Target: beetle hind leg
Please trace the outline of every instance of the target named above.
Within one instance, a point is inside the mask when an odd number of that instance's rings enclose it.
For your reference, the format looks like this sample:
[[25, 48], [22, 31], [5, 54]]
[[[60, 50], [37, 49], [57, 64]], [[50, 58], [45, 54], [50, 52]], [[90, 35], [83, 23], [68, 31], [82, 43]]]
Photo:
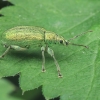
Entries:
[[11, 46], [8, 46], [6, 50], [0, 57], [1, 58], [2, 58], [8, 53], [11, 48]]
[[23, 48], [19, 46], [15, 45], [11, 45], [9, 46], [5, 45], [3, 46], [7, 48], [5, 52], [0, 56], [0, 58], [2, 58], [8, 53], [10, 49], [13, 49], [17, 51], [23, 51], [27, 50], [27, 48]]
[[27, 47], [23, 47], [25, 48], [15, 45], [11, 45], [11, 49], [13, 49], [17, 51], [24, 51], [28, 49]]

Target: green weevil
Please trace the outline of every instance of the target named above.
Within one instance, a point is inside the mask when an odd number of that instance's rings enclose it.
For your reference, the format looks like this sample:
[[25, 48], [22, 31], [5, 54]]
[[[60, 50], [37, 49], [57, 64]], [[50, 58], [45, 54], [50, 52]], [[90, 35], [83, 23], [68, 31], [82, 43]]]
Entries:
[[[83, 33], [72, 38], [68, 40], [66, 40], [61, 36], [58, 35], [53, 32], [48, 31], [43, 28], [31, 26], [18, 26], [13, 28], [12, 28], [8, 30], [2, 35], [2, 39], [1, 41], [2, 45], [6, 48], [5, 52], [0, 56], [0, 58], [4, 57], [7, 53], [11, 49], [18, 51], [22, 51], [30, 49], [31, 46], [41, 46], [42, 56], [43, 61], [42, 64], [42, 72], [43, 72], [47, 71], [45, 69], [45, 57], [44, 52], [47, 51], [47, 53], [51, 55], [51, 56], [54, 60], [56, 67], [57, 67], [58, 77], [62, 77], [62, 76], [59, 65], [54, 55], [54, 51], [48, 46], [50, 42], [51, 43], [58, 43], [66, 46], [70, 44], [73, 45], [86, 47], [87, 49], [87, 46], [71, 43], [70, 40], [72, 40], [77, 37], [83, 34], [85, 34]], [[84, 32], [86, 33], [88, 32]]]

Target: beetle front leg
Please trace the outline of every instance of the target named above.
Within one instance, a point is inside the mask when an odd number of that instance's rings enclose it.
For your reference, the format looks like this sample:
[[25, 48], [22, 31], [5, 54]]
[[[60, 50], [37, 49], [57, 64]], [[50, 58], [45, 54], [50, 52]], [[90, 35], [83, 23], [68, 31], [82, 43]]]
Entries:
[[47, 71], [45, 69], [45, 55], [44, 57], [45, 47], [43, 46], [41, 47], [42, 55], [43, 62], [42, 65], [42, 72], [43, 72]]
[[48, 46], [47, 50], [48, 54], [49, 54], [53, 57], [55, 64], [57, 68], [58, 73], [58, 77], [63, 77], [60, 71], [60, 68], [58, 63], [54, 55], [54, 51], [50, 48]]

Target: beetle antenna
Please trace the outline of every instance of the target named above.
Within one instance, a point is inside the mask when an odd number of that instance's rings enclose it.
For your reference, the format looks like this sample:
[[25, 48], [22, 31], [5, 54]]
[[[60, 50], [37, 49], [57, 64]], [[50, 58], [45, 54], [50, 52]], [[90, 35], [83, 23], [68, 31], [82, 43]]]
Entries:
[[85, 45], [79, 44], [69, 43], [69, 44], [77, 46], [80, 46], [84, 47], [88, 49], [89, 47]]
[[71, 40], [73, 40], [78, 37], [89, 32], [93, 32], [90, 30], [88, 31], [87, 31], [78, 35], [74, 36], [74, 37], [69, 39], [69, 40], [66, 41], [66, 45], [71, 44], [71, 45], [80, 46], [87, 48], [89, 47], [86, 46], [81, 44], [77, 44], [69, 42]]
[[[89, 32], [93, 32], [90, 30], [88, 31], [87, 31], [78, 35], [77, 35], [72, 38], [71, 38], [68, 40], [67, 41], [73, 40], [78, 37]], [[74, 44], [73, 43], [73, 45], [74, 45]]]

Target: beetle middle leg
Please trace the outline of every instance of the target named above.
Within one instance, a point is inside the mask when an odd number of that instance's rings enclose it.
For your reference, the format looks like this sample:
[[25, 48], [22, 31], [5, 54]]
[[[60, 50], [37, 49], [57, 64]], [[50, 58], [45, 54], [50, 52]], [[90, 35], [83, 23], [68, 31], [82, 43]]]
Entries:
[[0, 56], [0, 58], [2, 58], [8, 53], [10, 49], [13, 49], [17, 51], [23, 51], [27, 50], [27, 48], [23, 48], [19, 46], [15, 45], [11, 45], [9, 46], [5, 45], [3, 46], [7, 48], [5, 52]]
[[42, 72], [43, 72], [47, 71], [45, 69], [45, 55], [44, 57], [45, 47], [43, 46], [41, 47], [42, 55], [43, 62], [42, 65]]

